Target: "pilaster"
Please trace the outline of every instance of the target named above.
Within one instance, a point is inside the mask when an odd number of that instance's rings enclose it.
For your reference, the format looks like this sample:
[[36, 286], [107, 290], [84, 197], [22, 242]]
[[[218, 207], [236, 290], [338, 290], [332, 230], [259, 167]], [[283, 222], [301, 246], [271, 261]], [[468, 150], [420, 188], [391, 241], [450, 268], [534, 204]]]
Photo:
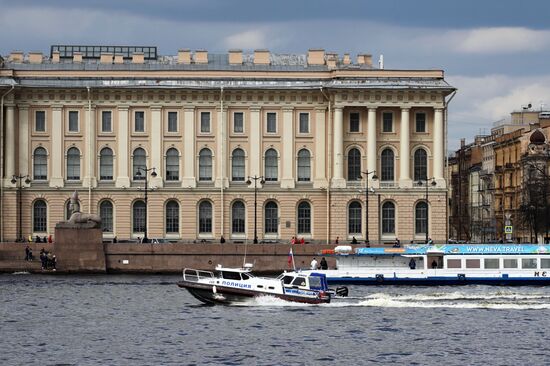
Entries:
[[184, 110], [183, 126], [184, 140], [184, 162], [182, 182], [182, 187], [188, 188], [192, 188], [196, 187], [195, 166], [195, 112], [194, 107], [185, 107]]
[[10, 104], [6, 106], [6, 114], [5, 137], [5, 177], [4, 186], [16, 186], [11, 183], [12, 176], [15, 174], [15, 148], [16, 144], [15, 135], [15, 106]]
[[294, 108], [285, 108], [283, 112], [283, 173], [281, 183], [281, 188], [295, 188], [294, 171], [294, 133], [294, 125], [293, 120]]
[[163, 158], [162, 127], [162, 121], [161, 117], [162, 113], [162, 108], [159, 106], [151, 106], [151, 133], [150, 137], [151, 155], [151, 168], [156, 168], [157, 177], [151, 178], [151, 187], [159, 187], [159, 188], [163, 186], [163, 175], [164, 169], [162, 156]]
[[[367, 131], [367, 168], [368, 172], [377, 170], [377, 140], [376, 117], [376, 108], [368, 108]], [[370, 174], [369, 179], [373, 176]], [[379, 175], [379, 172], [376, 173]]]
[[84, 179], [82, 183], [83, 187], [97, 187], [97, 179], [95, 175], [95, 166], [97, 165], [96, 144], [96, 108], [92, 107], [90, 110], [86, 109], [84, 113], [83, 124], [85, 127], [85, 148], [83, 153], [84, 173]]
[[410, 174], [410, 114], [408, 108], [401, 108], [401, 115], [400, 148], [399, 156], [400, 158], [400, 180], [399, 185], [401, 187], [412, 188], [412, 182]]
[[315, 147], [315, 163], [314, 167], [315, 175], [313, 186], [315, 188], [326, 188], [328, 185], [326, 174], [326, 156], [325, 151], [327, 151], [326, 144], [326, 108], [317, 108], [315, 112], [316, 114], [315, 120], [316, 122]]
[[224, 187], [228, 187], [227, 168], [228, 155], [227, 146], [228, 135], [227, 122], [227, 108], [217, 108], [217, 131], [216, 138], [217, 150], [215, 155], [216, 161], [215, 168], [216, 172], [215, 183], [215, 187], [219, 188]]
[[334, 107], [334, 128], [333, 145], [334, 147], [333, 152], [334, 170], [334, 174], [332, 180], [332, 188], [345, 188], [346, 182], [343, 176], [343, 170], [344, 159], [343, 150], [343, 107]]
[[434, 144], [433, 142], [434, 150], [433, 166], [434, 175], [433, 175], [439, 187], [445, 185], [444, 176], [444, 138], [443, 113], [443, 109], [437, 107], [434, 111]]
[[119, 105], [117, 113], [118, 113], [117, 148], [116, 156], [117, 176], [115, 184], [116, 188], [128, 188], [130, 185], [129, 173], [128, 172], [130, 162], [129, 161], [129, 107], [125, 105]]
[[63, 167], [65, 160], [64, 151], [63, 130], [64, 130], [62, 114], [63, 108], [61, 105], [54, 105], [52, 108], [52, 126], [51, 143], [52, 141], [50, 158], [51, 168], [51, 177], [49, 180], [49, 186], [59, 188], [64, 186]]
[[[30, 142], [29, 127], [30, 124], [29, 119], [29, 110], [28, 105], [18, 105], [19, 113], [18, 143], [18, 175], [30, 175], [29, 166], [29, 140]], [[21, 183], [24, 187], [26, 185], [22, 179]]]

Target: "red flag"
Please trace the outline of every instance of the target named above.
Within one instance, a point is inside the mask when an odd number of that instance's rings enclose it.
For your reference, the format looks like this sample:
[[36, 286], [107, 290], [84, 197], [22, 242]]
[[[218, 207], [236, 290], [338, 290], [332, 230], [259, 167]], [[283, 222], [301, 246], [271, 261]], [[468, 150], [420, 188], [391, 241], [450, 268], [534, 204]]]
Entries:
[[288, 255], [288, 265], [290, 266], [292, 264], [293, 260], [293, 252], [291, 247]]

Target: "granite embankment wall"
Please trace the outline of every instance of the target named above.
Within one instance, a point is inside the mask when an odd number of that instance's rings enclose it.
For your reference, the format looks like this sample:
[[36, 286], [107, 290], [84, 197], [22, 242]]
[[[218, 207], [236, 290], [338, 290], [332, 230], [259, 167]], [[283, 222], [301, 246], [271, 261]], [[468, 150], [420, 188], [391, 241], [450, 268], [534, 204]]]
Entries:
[[[198, 244], [130, 244], [122, 243], [112, 244], [103, 244], [105, 256], [105, 264], [107, 272], [116, 273], [180, 273], [185, 267], [208, 270], [212, 270], [218, 263], [228, 267], [242, 267], [244, 255], [246, 250], [246, 262], [254, 264], [255, 272], [262, 273], [280, 272], [289, 268], [288, 261], [290, 245], [286, 244]], [[0, 271], [7, 272], [23, 271], [40, 272], [40, 263], [38, 259], [33, 262], [24, 262], [25, 248], [26, 244], [18, 243], [0, 243]], [[335, 245], [307, 244], [302, 245], [298, 244], [292, 246], [295, 262], [297, 268], [308, 268], [312, 258], [316, 256], [320, 260], [318, 253], [323, 249], [333, 249]], [[38, 258], [40, 249], [44, 247], [48, 251], [55, 251], [52, 244], [32, 243], [31, 247], [35, 258]], [[72, 268], [69, 272], [93, 272], [92, 268], [87, 267], [86, 261], [82, 261], [82, 266], [80, 270]], [[66, 272], [61, 265], [63, 261], [61, 253], [56, 253], [58, 260], [58, 273]], [[326, 258], [330, 267], [334, 267], [335, 263], [334, 259]]]

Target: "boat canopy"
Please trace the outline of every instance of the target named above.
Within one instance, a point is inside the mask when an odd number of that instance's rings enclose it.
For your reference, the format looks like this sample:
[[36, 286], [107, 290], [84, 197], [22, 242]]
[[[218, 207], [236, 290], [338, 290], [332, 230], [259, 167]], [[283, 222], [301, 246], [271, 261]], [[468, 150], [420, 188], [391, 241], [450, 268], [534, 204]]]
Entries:
[[446, 255], [454, 254], [465, 255], [477, 255], [482, 254], [486, 255], [518, 254], [550, 254], [550, 245], [516, 244], [474, 244], [470, 245], [466, 244], [456, 245], [445, 244], [439, 245], [423, 245], [406, 245], [400, 248], [385, 248], [381, 247], [369, 248], [356, 248], [355, 255], [366, 256], [397, 255], [404, 255], [408, 256], [433, 254], [436, 253]]

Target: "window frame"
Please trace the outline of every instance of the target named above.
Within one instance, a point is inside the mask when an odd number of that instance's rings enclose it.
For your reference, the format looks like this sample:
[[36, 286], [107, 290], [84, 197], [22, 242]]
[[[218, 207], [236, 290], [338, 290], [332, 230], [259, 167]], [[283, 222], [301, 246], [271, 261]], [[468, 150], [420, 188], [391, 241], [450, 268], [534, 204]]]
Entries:
[[[68, 110], [67, 113], [67, 132], [72, 134], [76, 134], [80, 132], [80, 111], [76, 110]], [[72, 122], [76, 123], [76, 130], [72, 130]], [[72, 120], [71, 121], [71, 116], [76, 116], [76, 121]]]
[[[104, 146], [106, 147], [101, 148], [100, 152], [99, 161], [99, 180], [102, 181], [113, 181], [114, 179], [114, 155], [113, 151], [110, 147]], [[110, 165], [111, 175], [103, 175], [103, 170], [109, 168], [109, 165], [104, 165], [102, 160], [106, 157], [110, 157], [111, 161], [110, 160]], [[110, 152], [110, 155], [104, 155], [103, 152], [107, 150], [111, 151]]]
[[[139, 199], [132, 202], [132, 233], [135, 234], [144, 233], [147, 222], [146, 214], [147, 208], [146, 210], [146, 205], [144, 201]], [[135, 207], [138, 203], [141, 207]]]
[[[395, 152], [390, 147], [384, 147], [380, 154], [380, 182], [395, 182]], [[384, 153], [388, 150], [391, 154], [392, 159], [391, 160], [391, 167], [385, 166], [384, 159], [387, 159], [386, 163], [390, 163], [389, 157], [384, 158]]]
[[[246, 155], [243, 149], [238, 147], [232, 151], [231, 156], [231, 182], [244, 182], [246, 175]], [[242, 156], [234, 156], [238, 151], [242, 152]], [[239, 176], [236, 175], [236, 172], [240, 171], [242, 168], [242, 174]], [[236, 165], [237, 157], [239, 160], [239, 165]], [[240, 160], [242, 157], [242, 164], [240, 164]]]
[[[357, 147], [353, 146], [348, 150], [347, 157], [347, 180], [355, 182], [360, 181], [362, 177], [361, 169], [362, 161], [361, 162], [362, 156], [361, 151]], [[358, 157], [351, 157], [353, 151], [357, 151]], [[354, 176], [351, 175], [352, 169], [353, 167]], [[359, 163], [356, 164], [352, 166], [352, 163]], [[350, 160], [353, 158], [355, 161]]]
[[[264, 153], [264, 178], [266, 182], [278, 182], [279, 180], [279, 155], [277, 151], [273, 148], [268, 148]], [[268, 164], [268, 152], [270, 152], [271, 151], [275, 152], [273, 156], [269, 156], [270, 161], [272, 158], [275, 163], [275, 164], [268, 167], [267, 162]], [[271, 174], [267, 175], [271, 172], [271, 170], [275, 170], [276, 175], [274, 178]]]
[[[362, 235], [363, 215], [363, 206], [361, 202], [357, 200], [353, 200], [348, 204], [347, 213], [347, 228], [349, 236], [355, 236]], [[355, 216], [352, 217], [352, 209]]]
[[[311, 122], [310, 113], [308, 112], [298, 112], [298, 133], [301, 135], [306, 135], [311, 133]], [[302, 116], [306, 117], [307, 115], [307, 131], [303, 131], [302, 128]]]
[[[139, 168], [145, 169], [147, 165], [147, 153], [145, 149], [141, 147], [138, 147], [133, 150], [132, 155], [132, 180], [135, 181], [140, 181], [145, 180], [145, 176], [146, 172], [142, 171], [141, 176], [137, 176], [136, 174], [139, 170]], [[143, 151], [143, 160], [143, 164], [139, 165], [136, 162], [136, 151], [137, 151], [139, 150]], [[139, 158], [141, 158], [142, 157], [140, 154]]]
[[[33, 229], [33, 233], [44, 233], [48, 231], [48, 206], [47, 202], [43, 199], [38, 199], [33, 202], [32, 221]], [[39, 208], [43, 216], [39, 217], [38, 218], [37, 211]], [[44, 207], [37, 207], [37, 203], [42, 203]]]
[[[198, 167], [199, 171], [198, 174], [198, 178], [199, 182], [212, 182], [213, 180], [213, 156], [212, 152], [209, 148], [205, 147], [199, 151], [199, 158]], [[209, 164], [205, 166], [202, 165], [203, 161], [203, 157], [204, 159], [209, 158], [210, 160]], [[209, 153], [209, 155], [202, 155], [203, 150]], [[205, 173], [209, 172], [208, 176], [203, 176], [203, 172]], [[209, 169], [208, 171], [205, 169]]]
[[167, 235], [179, 235], [180, 231], [180, 206], [179, 202], [173, 199], [171, 199], [166, 202], [164, 209], [164, 217], [165, 217], [164, 221], [165, 225], [164, 230]]
[[[146, 115], [145, 110], [134, 110], [133, 119], [133, 132], [136, 133], [146, 133]], [[142, 130], [138, 130], [138, 113], [141, 113], [143, 117], [142, 120]]]
[[[298, 151], [296, 167], [297, 171], [296, 178], [298, 182], [303, 183], [308, 183], [312, 181], [312, 167], [311, 160], [312, 162], [311, 153], [307, 148], [303, 148]], [[308, 156], [299, 156], [303, 152]], [[307, 173], [303, 175], [301, 173]], [[307, 162], [304, 166], [303, 164]]]
[[[234, 134], [244, 134], [245, 132], [245, 115], [243, 111], [234, 111], [232, 114], [233, 121], [232, 125], [232, 129]], [[236, 123], [237, 121], [236, 116], [239, 115], [240, 115], [241, 121], [241, 128], [239, 132], [236, 127], [237, 127]]]
[[[167, 111], [166, 116], [166, 132], [172, 134], [178, 133], [179, 131], [179, 115], [178, 111]], [[170, 117], [174, 115], [175, 115], [175, 121], [170, 119]], [[174, 127], [171, 122], [175, 123], [175, 130], [171, 128]]]
[[[101, 133], [113, 133], [113, 114], [111, 110], [102, 110], [101, 113]], [[105, 117], [108, 113], [109, 117], [109, 130], [106, 130], [105, 127]]]
[[[198, 225], [197, 225], [199, 236], [213, 236], [213, 219], [214, 217], [213, 206], [211, 202], [207, 200], [201, 200], [198, 205]], [[205, 212], [204, 215], [202, 210], [207, 208], [206, 204], [208, 206], [209, 212]]]
[[[382, 219], [381, 222], [381, 230], [382, 236], [395, 236], [396, 232], [396, 206], [394, 202], [390, 201], [386, 201], [382, 203], [381, 212]], [[386, 217], [386, 213], [390, 213], [390, 209], [389, 208], [391, 204], [391, 216]]]
[[[47, 131], [47, 115], [46, 110], [41, 109], [39, 110], [35, 110], [34, 113], [34, 118], [33, 131], [37, 133], [46, 133]], [[40, 130], [36, 127], [38, 127], [38, 118], [37, 118], [39, 113], [42, 113], [43, 115], [43, 130]]]
[[[231, 235], [240, 235], [242, 236], [246, 234], [246, 206], [242, 200], [237, 200], [232, 203], [231, 208]], [[236, 207], [236, 205], [242, 205], [242, 207]], [[237, 214], [242, 215], [242, 218], [236, 215]], [[238, 210], [238, 212], [235, 211]]]
[[[357, 111], [350, 111], [348, 117], [348, 133], [361, 133], [361, 113]], [[356, 131], [352, 129], [352, 115], [356, 115], [357, 117], [357, 129]]]
[[[279, 235], [279, 206], [276, 201], [270, 200], [265, 203], [264, 210], [264, 235], [268, 236], [271, 235]], [[275, 217], [273, 219], [272, 214], [275, 213]], [[275, 230], [271, 230], [273, 227]], [[269, 210], [269, 215], [268, 213]]]
[[[278, 132], [278, 113], [273, 111], [269, 112], [269, 111], [265, 113], [266, 123], [266, 134], [277, 134]], [[274, 120], [272, 121], [274, 125], [275, 128], [274, 131], [270, 131], [270, 121], [269, 117], [270, 115], [274, 116]]]
[[[296, 226], [297, 234], [302, 235], [312, 235], [312, 206], [310, 202], [305, 201], [301, 201], [298, 205], [296, 214], [297, 218], [296, 222], [297, 222]], [[307, 212], [307, 217], [306, 215]]]
[[[395, 120], [393, 111], [382, 111], [381, 114], [381, 121], [382, 121], [381, 125], [382, 133], [394, 133], [395, 131]], [[388, 115], [392, 116], [391, 117], [391, 130], [386, 130], [386, 122], [385, 118]]]
[[[81, 154], [80, 150], [76, 146], [72, 146], [67, 149], [66, 156], [66, 181], [81, 181]], [[79, 154], [71, 154], [71, 152], [76, 150]], [[73, 175], [77, 171], [78, 175]], [[73, 161], [77, 157], [79, 159]], [[72, 173], [72, 175], [69, 174]]]
[[[178, 150], [174, 147], [171, 147], [166, 150], [165, 161], [165, 180], [171, 182], [175, 182], [180, 181], [180, 155]], [[174, 175], [168, 173], [173, 171], [178, 173]], [[175, 155], [171, 155], [171, 151], [175, 151]], [[172, 159], [176, 160], [173, 162], [170, 160]], [[172, 170], [172, 167], [175, 167], [174, 170]]]
[[[414, 232], [415, 236], [425, 236], [427, 232], [429, 225], [429, 205], [426, 201], [422, 200], [416, 203], [414, 207], [414, 220], [415, 218]], [[418, 214], [422, 214], [422, 210], [424, 216]], [[422, 231], [422, 229], [423, 228], [426, 230]], [[418, 207], [422, 205], [424, 207]]]
[[[42, 146], [38, 146], [33, 150], [33, 154], [32, 156], [33, 160], [32, 164], [33, 170], [32, 174], [33, 178], [33, 180], [38, 181], [47, 181], [48, 179], [48, 151]], [[39, 164], [41, 165], [38, 165], [37, 160], [37, 155], [36, 153], [39, 149], [44, 151], [44, 154], [39, 155], [41, 159], [45, 160]], [[45, 175], [37, 175], [37, 167], [44, 167], [45, 173]]]
[[[199, 130], [200, 134], [211, 134], [212, 132], [212, 113], [209, 111], [200, 111], [199, 116]], [[208, 130], [203, 130], [204, 125], [203, 122], [207, 122], [208, 124]], [[203, 116], [208, 116], [208, 121], [203, 121]]]
[[[99, 214], [101, 218], [102, 223], [102, 227], [101, 228], [103, 233], [114, 233], [114, 204], [109, 200], [102, 200], [99, 204]], [[102, 214], [104, 211], [104, 204], [109, 204], [111, 212], [110, 213], [110, 218], [109, 217]], [[109, 222], [110, 224], [110, 231], [109, 228]]]
[[[427, 113], [422, 111], [417, 111], [419, 112], [415, 112], [415, 133], [428, 133], [427, 126], [428, 117], [427, 119]], [[424, 126], [424, 127], [423, 131], [419, 131], [418, 126], [419, 121], [418, 117], [419, 115], [423, 115], [424, 117], [424, 122], [423, 120]]]

